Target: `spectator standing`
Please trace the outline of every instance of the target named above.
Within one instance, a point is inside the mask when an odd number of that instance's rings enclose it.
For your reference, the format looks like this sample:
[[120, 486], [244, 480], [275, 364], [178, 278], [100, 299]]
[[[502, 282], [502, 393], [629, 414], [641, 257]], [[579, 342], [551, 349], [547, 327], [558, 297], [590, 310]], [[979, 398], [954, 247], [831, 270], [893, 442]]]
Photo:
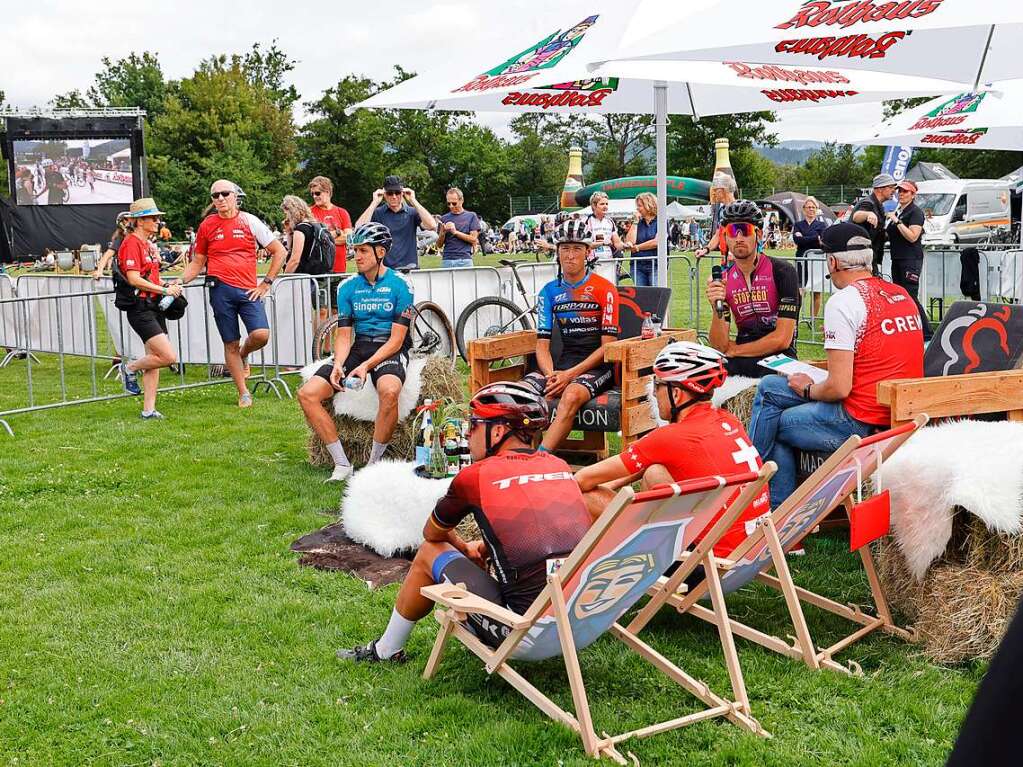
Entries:
[[417, 229], [421, 227], [429, 231], [436, 231], [437, 223], [433, 216], [420, 204], [413, 189], [405, 187], [400, 177], [392, 175], [386, 177], [383, 188], [375, 191], [369, 205], [356, 222], [356, 227], [372, 221], [383, 224], [391, 232], [392, 243], [383, 264], [389, 268], [418, 267]]
[[924, 348], [919, 311], [904, 288], [872, 275], [872, 244], [866, 230], [856, 224], [844, 223], [831, 226], [820, 236], [830, 276], [837, 290], [824, 307], [824, 343], [828, 364], [828, 377], [818, 384], [805, 374], [765, 376], [760, 382], [753, 402], [749, 433], [753, 443], [765, 461], [774, 459], [779, 468], [771, 482], [771, 506], [776, 509], [796, 488], [796, 450], [835, 451], [851, 434], [866, 436], [890, 423], [890, 409], [877, 401], [877, 384], [885, 379], [922, 377]]
[[861, 225], [866, 230], [871, 240], [873, 256], [873, 273], [880, 276], [886, 238], [886, 213], [884, 209], [884, 203], [891, 199], [896, 189], [896, 182], [890, 174], [882, 173], [873, 178], [871, 193], [856, 203], [851, 214], [850, 223]]
[[473, 252], [478, 244], [481, 225], [476, 213], [464, 209], [464, 194], [458, 187], [451, 187], [446, 194], [448, 212], [439, 217], [438, 238], [436, 244], [442, 254], [442, 266], [446, 268], [467, 267], [473, 266]]
[[159, 240], [166, 242], [172, 239], [172, 235], [171, 230], [167, 227], [165, 223], [161, 222], [161, 226], [159, 232]]
[[[183, 271], [182, 282], [187, 284], [206, 268], [210, 301], [218, 331], [224, 344], [225, 362], [239, 394], [239, 408], [251, 408], [252, 398], [247, 386], [248, 356], [266, 345], [269, 339], [269, 325], [262, 301], [282, 266], [286, 254], [283, 245], [275, 239], [265, 223], [252, 214], [241, 210], [239, 206], [240, 188], [228, 179], [214, 181], [210, 192], [215, 212], [205, 218], [197, 231], [194, 258]], [[259, 282], [257, 274], [257, 251], [264, 247], [272, 257], [268, 274]], [[239, 318], [244, 323], [248, 334], [244, 344], [240, 344]]]
[[597, 260], [608, 260], [623, 249], [624, 244], [618, 235], [614, 221], [608, 216], [609, 200], [607, 193], [597, 191], [593, 194], [590, 201], [592, 212], [585, 221], [594, 245], [590, 255]]
[[921, 315], [925, 320], [923, 327], [924, 341], [929, 340], [933, 334], [929, 324], [926, 320], [926, 313], [918, 298], [920, 276], [925, 256], [922, 244], [922, 236], [925, 219], [924, 211], [914, 203], [918, 188], [913, 181], [906, 179], [897, 184], [898, 205], [897, 209], [887, 214], [885, 225], [890, 248], [892, 267], [892, 282], [904, 288], [917, 304]]
[[[285, 243], [289, 256], [284, 268], [284, 273], [309, 273], [308, 264], [308, 257], [315, 244], [316, 225], [318, 222], [310, 208], [301, 198], [293, 195], [286, 195], [282, 200], [281, 209], [284, 214], [283, 224]], [[315, 290], [315, 282], [312, 289]]]
[[644, 192], [636, 196], [636, 212], [634, 216], [634, 225], [626, 236], [626, 246], [631, 249], [632, 255], [630, 262], [633, 279], [636, 286], [657, 286], [657, 241], [658, 213], [656, 197], [652, 193]]
[[[163, 286], [160, 277], [160, 256], [153, 241], [160, 228], [162, 215], [152, 198], [143, 198], [133, 202], [127, 215], [132, 229], [122, 240], [117, 255], [120, 275], [135, 292], [134, 301], [125, 306], [117, 305], [125, 312], [127, 321], [143, 342], [146, 355], [131, 362], [122, 361], [119, 367], [125, 391], [134, 395], [143, 394], [143, 406], [141, 417], [146, 420], [164, 418], [155, 408], [159, 381], [160, 369], [175, 364], [176, 358], [167, 333], [166, 316], [158, 304], [162, 296], [180, 296], [183, 288], [178, 284]], [[139, 387], [136, 376], [142, 371], [143, 387]]]
[[[807, 250], [820, 249], [820, 235], [827, 227], [826, 223], [818, 217], [819, 207], [815, 198], [807, 197], [802, 206], [803, 219], [795, 222], [793, 226], [792, 236], [796, 249], [795, 257], [799, 283], [801, 291], [805, 288], [811, 275], [812, 270], [805, 260]], [[812, 291], [812, 298], [813, 317], [820, 317], [822, 293], [818, 291]]]
[[347, 266], [347, 258], [346, 239], [353, 229], [349, 213], [346, 209], [332, 203], [333, 185], [329, 178], [322, 176], [316, 176], [309, 182], [308, 189], [313, 201], [311, 212], [314, 218], [328, 227], [335, 241], [335, 255], [332, 272], [337, 273], [345, 273]]
[[106, 268], [112, 259], [118, 254], [123, 240], [127, 233], [130, 222], [128, 215], [129, 212], [122, 212], [117, 215], [115, 229], [112, 233], [110, 239], [107, 243], [94, 271], [90, 274], [94, 280], [99, 280], [103, 275]]

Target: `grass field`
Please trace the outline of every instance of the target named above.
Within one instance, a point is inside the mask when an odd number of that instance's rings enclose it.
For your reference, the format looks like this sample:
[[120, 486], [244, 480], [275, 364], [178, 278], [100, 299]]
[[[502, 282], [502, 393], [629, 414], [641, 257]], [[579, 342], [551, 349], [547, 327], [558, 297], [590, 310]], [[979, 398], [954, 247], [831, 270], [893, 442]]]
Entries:
[[[412, 663], [396, 668], [351, 667], [334, 660], [334, 649], [375, 638], [386, 623], [397, 587], [371, 592], [355, 577], [300, 568], [288, 547], [295, 538], [327, 523], [337, 512], [340, 492], [305, 462], [305, 427], [296, 402], [260, 394], [252, 410], [238, 410], [231, 385], [160, 395], [163, 423], [140, 422], [137, 401], [122, 400], [14, 417], [15, 439], [0, 432], [0, 550], [4, 551], [0, 612], [0, 765], [582, 765], [588, 762], [577, 738], [539, 713], [501, 680], [491, 678], [460, 648], [451, 648], [435, 681], [419, 678], [436, 627], [431, 619], [415, 630], [409, 647]], [[863, 665], [862, 679], [814, 671], [737, 639], [755, 715], [775, 737], [763, 741], [716, 720], [627, 745], [645, 765], [941, 765], [985, 666], [934, 667], [896, 639], [873, 635], [847, 654]], [[608, 637], [580, 654], [598, 730], [620, 731], [696, 710], [694, 700]], [[719, 691], [729, 688], [715, 630], [693, 619], [664, 613], [647, 629], [650, 644]], [[807, 543], [807, 557], [791, 559], [797, 581], [845, 601], [864, 601], [869, 591], [844, 538], [816, 535]], [[728, 600], [732, 615], [784, 637], [787, 633], [783, 601], [759, 585]], [[564, 706], [572, 706], [567, 685], [555, 662], [524, 667], [525, 674]], [[845, 625], [838, 619], [808, 608], [809, 625], [822, 645], [835, 640]], [[0, 372], [0, 410], [24, 374], [19, 362]]]

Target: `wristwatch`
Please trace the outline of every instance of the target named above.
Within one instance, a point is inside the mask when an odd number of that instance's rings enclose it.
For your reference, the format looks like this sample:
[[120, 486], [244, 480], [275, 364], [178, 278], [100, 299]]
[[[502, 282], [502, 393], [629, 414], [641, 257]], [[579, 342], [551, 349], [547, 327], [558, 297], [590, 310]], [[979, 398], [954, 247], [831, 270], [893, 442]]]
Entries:
[[268, 285], [272, 285], [274, 279], [268, 276], [264, 276], [263, 280], [262, 281], [263, 283]]
[[813, 384], [812, 382], [804, 387], [803, 391], [803, 395], [804, 399], [810, 400], [811, 399], [810, 395], [810, 391]]

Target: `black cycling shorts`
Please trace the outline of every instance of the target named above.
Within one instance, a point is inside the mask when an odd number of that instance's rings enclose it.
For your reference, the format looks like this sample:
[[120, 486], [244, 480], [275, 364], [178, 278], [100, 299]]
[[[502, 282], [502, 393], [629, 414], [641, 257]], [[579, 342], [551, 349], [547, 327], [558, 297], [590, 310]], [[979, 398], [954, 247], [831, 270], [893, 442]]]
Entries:
[[162, 312], [149, 307], [146, 302], [139, 300], [134, 307], [127, 309], [125, 312], [128, 323], [141, 339], [143, 343], [160, 334], [168, 334], [166, 319]]
[[[374, 355], [377, 350], [387, 342], [357, 337], [343, 365], [344, 374], [346, 375]], [[380, 377], [386, 375], [394, 375], [404, 384], [406, 376], [406, 371], [405, 367], [408, 361], [407, 352], [400, 351], [376, 365], [370, 372], [370, 376], [374, 385], [377, 385]], [[333, 362], [328, 362], [321, 366], [314, 375], [329, 381], [333, 368]]]
[[[462, 585], [470, 592], [500, 606], [506, 606], [498, 582], [491, 576], [458, 551], [450, 550], [441, 553], [434, 561], [432, 568], [433, 580], [438, 583], [445, 582]], [[476, 636], [489, 647], [497, 649], [510, 633], [510, 627], [489, 617], [470, 613], [467, 617], [466, 623]]]
[[[613, 368], [609, 365], [601, 365], [576, 377], [572, 382], [580, 385], [588, 390], [591, 399], [613, 387]], [[538, 393], [543, 394], [546, 387], [546, 377], [538, 371], [526, 375], [523, 381], [533, 387]]]

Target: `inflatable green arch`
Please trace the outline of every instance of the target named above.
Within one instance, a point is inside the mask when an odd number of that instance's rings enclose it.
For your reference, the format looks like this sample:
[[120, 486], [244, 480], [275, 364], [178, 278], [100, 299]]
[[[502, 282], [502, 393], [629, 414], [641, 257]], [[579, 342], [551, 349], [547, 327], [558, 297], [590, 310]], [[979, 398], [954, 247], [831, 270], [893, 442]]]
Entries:
[[[584, 186], [574, 191], [565, 190], [562, 196], [561, 205], [563, 209], [579, 208], [587, 206], [593, 194], [598, 191], [605, 192], [610, 199], [631, 199], [643, 192], [656, 193], [657, 176], [652, 175], [625, 177], [598, 182]], [[710, 182], [684, 177], [667, 176], [667, 197], [702, 203], [709, 202]]]

